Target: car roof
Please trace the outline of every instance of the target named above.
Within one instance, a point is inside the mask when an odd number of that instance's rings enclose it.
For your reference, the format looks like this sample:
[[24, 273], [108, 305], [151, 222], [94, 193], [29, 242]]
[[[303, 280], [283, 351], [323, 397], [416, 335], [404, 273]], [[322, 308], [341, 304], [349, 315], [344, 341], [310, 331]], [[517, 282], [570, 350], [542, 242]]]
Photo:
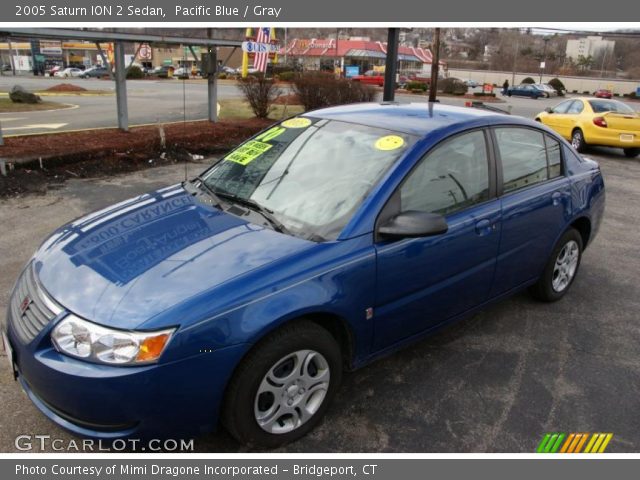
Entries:
[[602, 101], [609, 102], [609, 101], [621, 103], [619, 99], [609, 98], [610, 99], [601, 98], [597, 98], [592, 96], [590, 97], [574, 97], [570, 99], [575, 100], [580, 100], [586, 102], [592, 101], [596, 101], [600, 102]]
[[524, 123], [513, 117], [476, 108], [451, 106], [438, 103], [411, 103], [401, 104], [393, 102], [384, 103], [364, 103], [333, 107], [307, 112], [305, 116], [355, 123], [419, 136], [423, 136], [440, 128], [470, 124], [482, 124], [505, 123], [505, 119], [513, 120], [506, 123]]

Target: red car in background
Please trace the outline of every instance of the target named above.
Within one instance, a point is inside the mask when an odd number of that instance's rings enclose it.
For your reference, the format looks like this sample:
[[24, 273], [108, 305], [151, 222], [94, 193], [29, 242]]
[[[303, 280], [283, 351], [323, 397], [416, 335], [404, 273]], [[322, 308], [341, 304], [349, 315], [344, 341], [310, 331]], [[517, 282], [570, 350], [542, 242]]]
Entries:
[[594, 96], [597, 98], [603, 98], [610, 99], [614, 96], [613, 95], [612, 91], [607, 89], [599, 89], [594, 92]]
[[[360, 82], [364, 84], [373, 85], [382, 87], [384, 85], [384, 81], [385, 73], [380, 71], [368, 70], [362, 75], [358, 75], [351, 77], [351, 80]], [[403, 87], [410, 79], [405, 75], [398, 74], [396, 77], [396, 87]]]
[[352, 80], [360, 82], [364, 84], [374, 85], [379, 86], [383, 86], [384, 82], [384, 72], [371, 70], [367, 70], [364, 74], [351, 77]]

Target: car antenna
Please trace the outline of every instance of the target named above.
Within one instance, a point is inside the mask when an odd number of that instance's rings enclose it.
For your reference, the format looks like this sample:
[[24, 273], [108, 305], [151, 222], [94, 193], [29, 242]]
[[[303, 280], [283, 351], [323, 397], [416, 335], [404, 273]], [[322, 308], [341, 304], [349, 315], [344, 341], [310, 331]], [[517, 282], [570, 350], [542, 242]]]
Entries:
[[[186, 138], [187, 131], [186, 116], [186, 80], [183, 73], [182, 78], [182, 82], [183, 104], [183, 138]], [[188, 181], [188, 167], [187, 154], [184, 157], [184, 182]], [[186, 68], [186, 50], [187, 49], [183, 48], [183, 68]]]

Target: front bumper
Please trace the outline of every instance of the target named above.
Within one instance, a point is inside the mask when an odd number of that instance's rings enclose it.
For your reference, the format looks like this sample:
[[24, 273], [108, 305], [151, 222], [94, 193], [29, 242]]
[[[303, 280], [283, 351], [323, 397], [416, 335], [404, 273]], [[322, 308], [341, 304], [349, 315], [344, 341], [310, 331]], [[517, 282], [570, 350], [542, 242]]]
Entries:
[[18, 339], [8, 318], [7, 335], [13, 351], [15, 367], [19, 381], [30, 399], [41, 412], [60, 427], [80, 436], [100, 439], [190, 437], [214, 431], [218, 422], [218, 415], [227, 382], [233, 370], [249, 347], [244, 343], [192, 356], [178, 361], [135, 367], [115, 367], [84, 362], [61, 354], [50, 345], [49, 334], [55, 320], [31, 342], [24, 344]]

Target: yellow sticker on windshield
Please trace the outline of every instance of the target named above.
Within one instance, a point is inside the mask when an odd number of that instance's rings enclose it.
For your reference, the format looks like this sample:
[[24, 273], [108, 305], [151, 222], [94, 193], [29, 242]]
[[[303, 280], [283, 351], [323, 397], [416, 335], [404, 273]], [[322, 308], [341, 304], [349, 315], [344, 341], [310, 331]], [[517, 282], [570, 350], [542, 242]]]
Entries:
[[400, 148], [404, 145], [404, 140], [402, 137], [395, 135], [389, 135], [379, 138], [375, 143], [375, 149], [386, 151], [393, 150]]
[[234, 162], [244, 166], [254, 160], [272, 147], [272, 145], [259, 141], [251, 140], [244, 144], [234, 151], [225, 157], [225, 160]]
[[255, 139], [263, 142], [267, 142], [276, 138], [286, 131], [286, 128], [278, 127], [276, 126], [258, 135]]
[[313, 122], [307, 118], [300, 117], [296, 117], [287, 120], [281, 123], [282, 126], [289, 128], [305, 128], [309, 126]]

